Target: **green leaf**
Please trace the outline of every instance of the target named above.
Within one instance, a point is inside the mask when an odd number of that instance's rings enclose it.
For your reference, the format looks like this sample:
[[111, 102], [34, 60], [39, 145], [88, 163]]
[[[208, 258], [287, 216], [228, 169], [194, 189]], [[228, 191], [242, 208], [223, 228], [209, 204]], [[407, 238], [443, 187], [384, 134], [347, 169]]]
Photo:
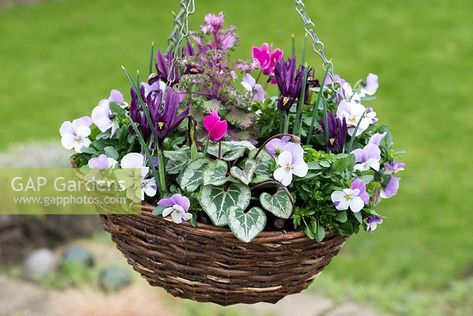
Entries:
[[316, 241], [318, 242], [322, 242], [325, 237], [325, 230], [320, 224], [317, 228], [316, 237]]
[[358, 178], [363, 181], [365, 184], [366, 185], [367, 185], [374, 180], [374, 176], [372, 175], [364, 175]]
[[319, 161], [319, 165], [323, 167], [324, 168], [329, 168], [330, 166], [330, 162], [328, 161]]
[[206, 167], [208, 165], [209, 161], [205, 159], [200, 159], [190, 163], [185, 169], [181, 175], [179, 179], [179, 183], [182, 189], [190, 193], [196, 191], [202, 183], [203, 179], [203, 175]]
[[178, 174], [184, 170], [187, 165], [189, 161], [189, 153], [190, 151], [187, 147], [186, 149], [178, 151], [164, 151], [164, 155], [167, 159], [166, 160], [166, 170], [167, 174], [173, 175]]
[[223, 226], [228, 225], [228, 210], [232, 207], [236, 206], [242, 209], [246, 209], [249, 205], [251, 197], [251, 191], [249, 187], [240, 183], [231, 183], [227, 189], [223, 186], [204, 186], [199, 199], [200, 204], [212, 221], [217, 226]]
[[230, 208], [228, 216], [229, 220], [229, 226], [232, 231], [237, 238], [243, 242], [248, 243], [252, 241], [260, 232], [264, 230], [266, 223], [267, 219], [266, 215], [263, 210], [257, 207], [252, 207], [249, 211], [245, 213], [242, 208], [236, 207]]
[[[233, 142], [222, 142], [222, 148], [221, 152], [223, 160], [228, 161], [234, 161], [244, 156], [245, 152], [249, 150], [255, 149], [254, 145], [247, 141], [235, 141]], [[218, 144], [212, 144], [208, 149], [208, 154], [218, 158]]]
[[256, 183], [256, 184], [264, 182], [270, 180], [272, 177], [273, 171], [273, 167], [274, 159], [267, 153], [262, 151], [258, 156], [256, 160], [256, 165], [255, 174], [253, 178], [252, 183]]
[[163, 211], [168, 207], [166, 206], [159, 205], [157, 206], [153, 209], [152, 214], [153, 215], [157, 216], [162, 215]]
[[228, 171], [228, 165], [226, 161], [220, 160], [214, 160], [208, 164], [204, 172], [203, 179], [203, 185], [213, 185], [218, 186], [222, 185], [226, 183], [228, 179], [227, 179], [226, 175]]
[[323, 169], [321, 165], [317, 162], [313, 161], [307, 163], [308, 167], [308, 170], [319, 170]]
[[350, 154], [345, 154], [343, 155], [338, 155], [332, 166], [332, 170], [336, 172], [341, 172], [347, 170], [353, 170], [353, 166], [355, 165], [355, 159], [354, 155]]
[[234, 177], [239, 180], [243, 183], [247, 185], [252, 181], [257, 165], [255, 161], [250, 159], [246, 160], [245, 162], [243, 171], [240, 167], [235, 166], [230, 169], [230, 174]]
[[83, 147], [81, 150], [82, 153], [86, 154], [97, 155], [99, 154], [96, 149], [95, 149], [91, 147]]
[[305, 226], [304, 231], [307, 237], [312, 240], [315, 240], [316, 237], [310, 226]]
[[353, 213], [353, 214], [357, 221], [361, 224], [363, 222], [362, 217], [362, 216], [361, 212], [355, 212], [357, 213]]
[[115, 160], [118, 160], [119, 156], [119, 154], [115, 148], [111, 146], [108, 146], [104, 148], [104, 153], [109, 157]]
[[345, 223], [348, 220], [347, 213], [346, 211], [343, 211], [339, 212], [336, 216], [336, 220], [341, 223]]
[[280, 218], [288, 219], [291, 215], [293, 211], [293, 205], [291, 199], [283, 189], [279, 188], [275, 194], [271, 196], [268, 192], [263, 192], [260, 196], [259, 200], [263, 208]]

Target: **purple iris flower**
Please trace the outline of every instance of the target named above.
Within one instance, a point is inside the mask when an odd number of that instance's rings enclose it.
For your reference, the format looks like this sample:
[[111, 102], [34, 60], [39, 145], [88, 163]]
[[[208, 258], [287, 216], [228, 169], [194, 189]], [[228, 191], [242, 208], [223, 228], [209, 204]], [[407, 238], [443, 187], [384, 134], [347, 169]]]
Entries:
[[156, 55], [156, 65], [157, 75], [149, 80], [149, 84], [153, 84], [155, 81], [160, 80], [169, 85], [172, 86], [178, 83], [180, 79], [179, 71], [177, 63], [175, 59], [174, 53], [162, 54], [159, 50]]
[[358, 195], [363, 201], [366, 206], [369, 202], [370, 198], [366, 190], [366, 185], [362, 180], [358, 179], [357, 179], [352, 182], [351, 190], [359, 189], [359, 193]]
[[304, 67], [302, 66], [297, 69], [297, 62], [296, 57], [292, 57], [287, 62], [283, 59], [276, 63], [275, 68], [275, 78], [279, 88], [281, 94], [278, 101], [278, 109], [288, 112], [299, 96], [301, 91], [304, 71]]
[[401, 162], [395, 162], [391, 163], [385, 163], [384, 166], [386, 175], [387, 174], [392, 175], [404, 170], [405, 168], [405, 164]]
[[192, 214], [188, 212], [190, 206], [190, 202], [188, 198], [179, 194], [175, 194], [169, 198], [161, 199], [158, 203], [159, 206], [168, 207], [163, 210], [162, 216], [165, 217], [171, 215], [172, 220], [176, 223], [179, 224], [192, 218]]
[[336, 153], [341, 153], [346, 143], [347, 129], [346, 119], [341, 120], [335, 116], [332, 112], [328, 112], [328, 132], [325, 126], [325, 119], [321, 119], [321, 124], [324, 132], [329, 134], [329, 142], [327, 145], [329, 150]]
[[388, 182], [382, 190], [380, 194], [380, 197], [384, 199], [390, 198], [396, 195], [398, 191], [400, 182], [400, 178], [393, 176], [391, 176], [389, 181]]
[[[178, 114], [179, 107], [183, 100], [183, 95], [180, 93], [175, 91], [170, 86], [166, 91], [165, 100], [163, 100], [163, 90], [158, 90], [153, 93], [151, 93], [145, 98], [145, 90], [143, 85], [140, 90], [141, 95], [145, 102], [149, 110], [152, 119], [155, 125], [154, 130], [157, 136], [160, 140], [164, 140], [170, 133], [176, 129], [179, 125], [189, 114], [190, 110], [190, 106], [187, 106], [182, 112]], [[139, 127], [145, 139], [147, 139], [151, 133], [146, 117], [142, 111], [139, 102], [138, 97], [132, 88], [132, 100], [130, 106], [130, 116], [133, 121], [139, 124]]]
[[375, 230], [376, 230], [377, 226], [383, 223], [383, 218], [378, 216], [369, 216], [366, 221], [367, 227], [367, 231], [371, 232]]

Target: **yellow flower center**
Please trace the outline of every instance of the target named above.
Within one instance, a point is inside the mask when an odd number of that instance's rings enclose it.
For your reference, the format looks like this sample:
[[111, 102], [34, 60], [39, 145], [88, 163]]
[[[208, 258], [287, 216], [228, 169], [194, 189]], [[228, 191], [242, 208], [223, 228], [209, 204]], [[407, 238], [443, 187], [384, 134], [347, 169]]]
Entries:
[[162, 130], [164, 126], [164, 122], [158, 122], [158, 127], [161, 131]]
[[283, 105], [286, 106], [289, 101], [289, 97], [284, 97], [283, 100]]
[[348, 194], [346, 194], [345, 197], [346, 200], [349, 201], [353, 199], [352, 195]]
[[288, 172], [292, 170], [292, 168], [291, 164], [286, 164], [285, 169], [287, 170], [285, 171], [289, 171]]

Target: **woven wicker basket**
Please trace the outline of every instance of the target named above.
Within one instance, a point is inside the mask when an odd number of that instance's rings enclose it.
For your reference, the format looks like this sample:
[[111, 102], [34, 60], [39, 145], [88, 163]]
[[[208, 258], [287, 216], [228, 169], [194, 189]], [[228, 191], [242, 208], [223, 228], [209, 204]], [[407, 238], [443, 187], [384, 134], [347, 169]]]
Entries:
[[339, 251], [347, 238], [329, 233], [321, 244], [308, 239], [303, 232], [263, 232], [248, 244], [239, 241], [228, 229], [200, 224], [196, 227], [186, 224], [178, 225], [164, 218], [152, 216], [152, 206], [144, 206], [141, 215], [128, 216], [122, 215], [103, 215], [104, 227], [112, 236], [113, 240], [132, 266], [138, 272], [153, 286], [161, 286], [172, 295], [201, 302], [212, 302], [225, 306], [240, 303], [250, 304], [260, 302], [275, 303], [287, 295], [298, 293], [308, 287]]

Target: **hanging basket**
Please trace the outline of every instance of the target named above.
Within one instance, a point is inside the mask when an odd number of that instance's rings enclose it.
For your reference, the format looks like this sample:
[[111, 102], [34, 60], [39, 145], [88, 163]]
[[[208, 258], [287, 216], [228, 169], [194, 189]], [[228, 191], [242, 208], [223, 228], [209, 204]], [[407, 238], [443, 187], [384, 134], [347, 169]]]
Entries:
[[102, 215], [105, 230], [112, 234], [112, 239], [131, 265], [153, 286], [161, 287], [174, 296], [201, 302], [211, 302], [225, 306], [241, 303], [250, 304], [261, 302], [275, 303], [288, 295], [298, 293], [307, 288], [338, 253], [347, 238], [329, 232], [323, 242], [317, 243], [308, 239], [303, 232], [263, 232], [250, 243], [244, 243], [238, 240], [229, 229], [201, 224], [196, 227], [186, 224], [176, 224], [165, 218], [152, 216], [152, 206], [144, 205], [141, 215], [130, 216], [120, 215]]

